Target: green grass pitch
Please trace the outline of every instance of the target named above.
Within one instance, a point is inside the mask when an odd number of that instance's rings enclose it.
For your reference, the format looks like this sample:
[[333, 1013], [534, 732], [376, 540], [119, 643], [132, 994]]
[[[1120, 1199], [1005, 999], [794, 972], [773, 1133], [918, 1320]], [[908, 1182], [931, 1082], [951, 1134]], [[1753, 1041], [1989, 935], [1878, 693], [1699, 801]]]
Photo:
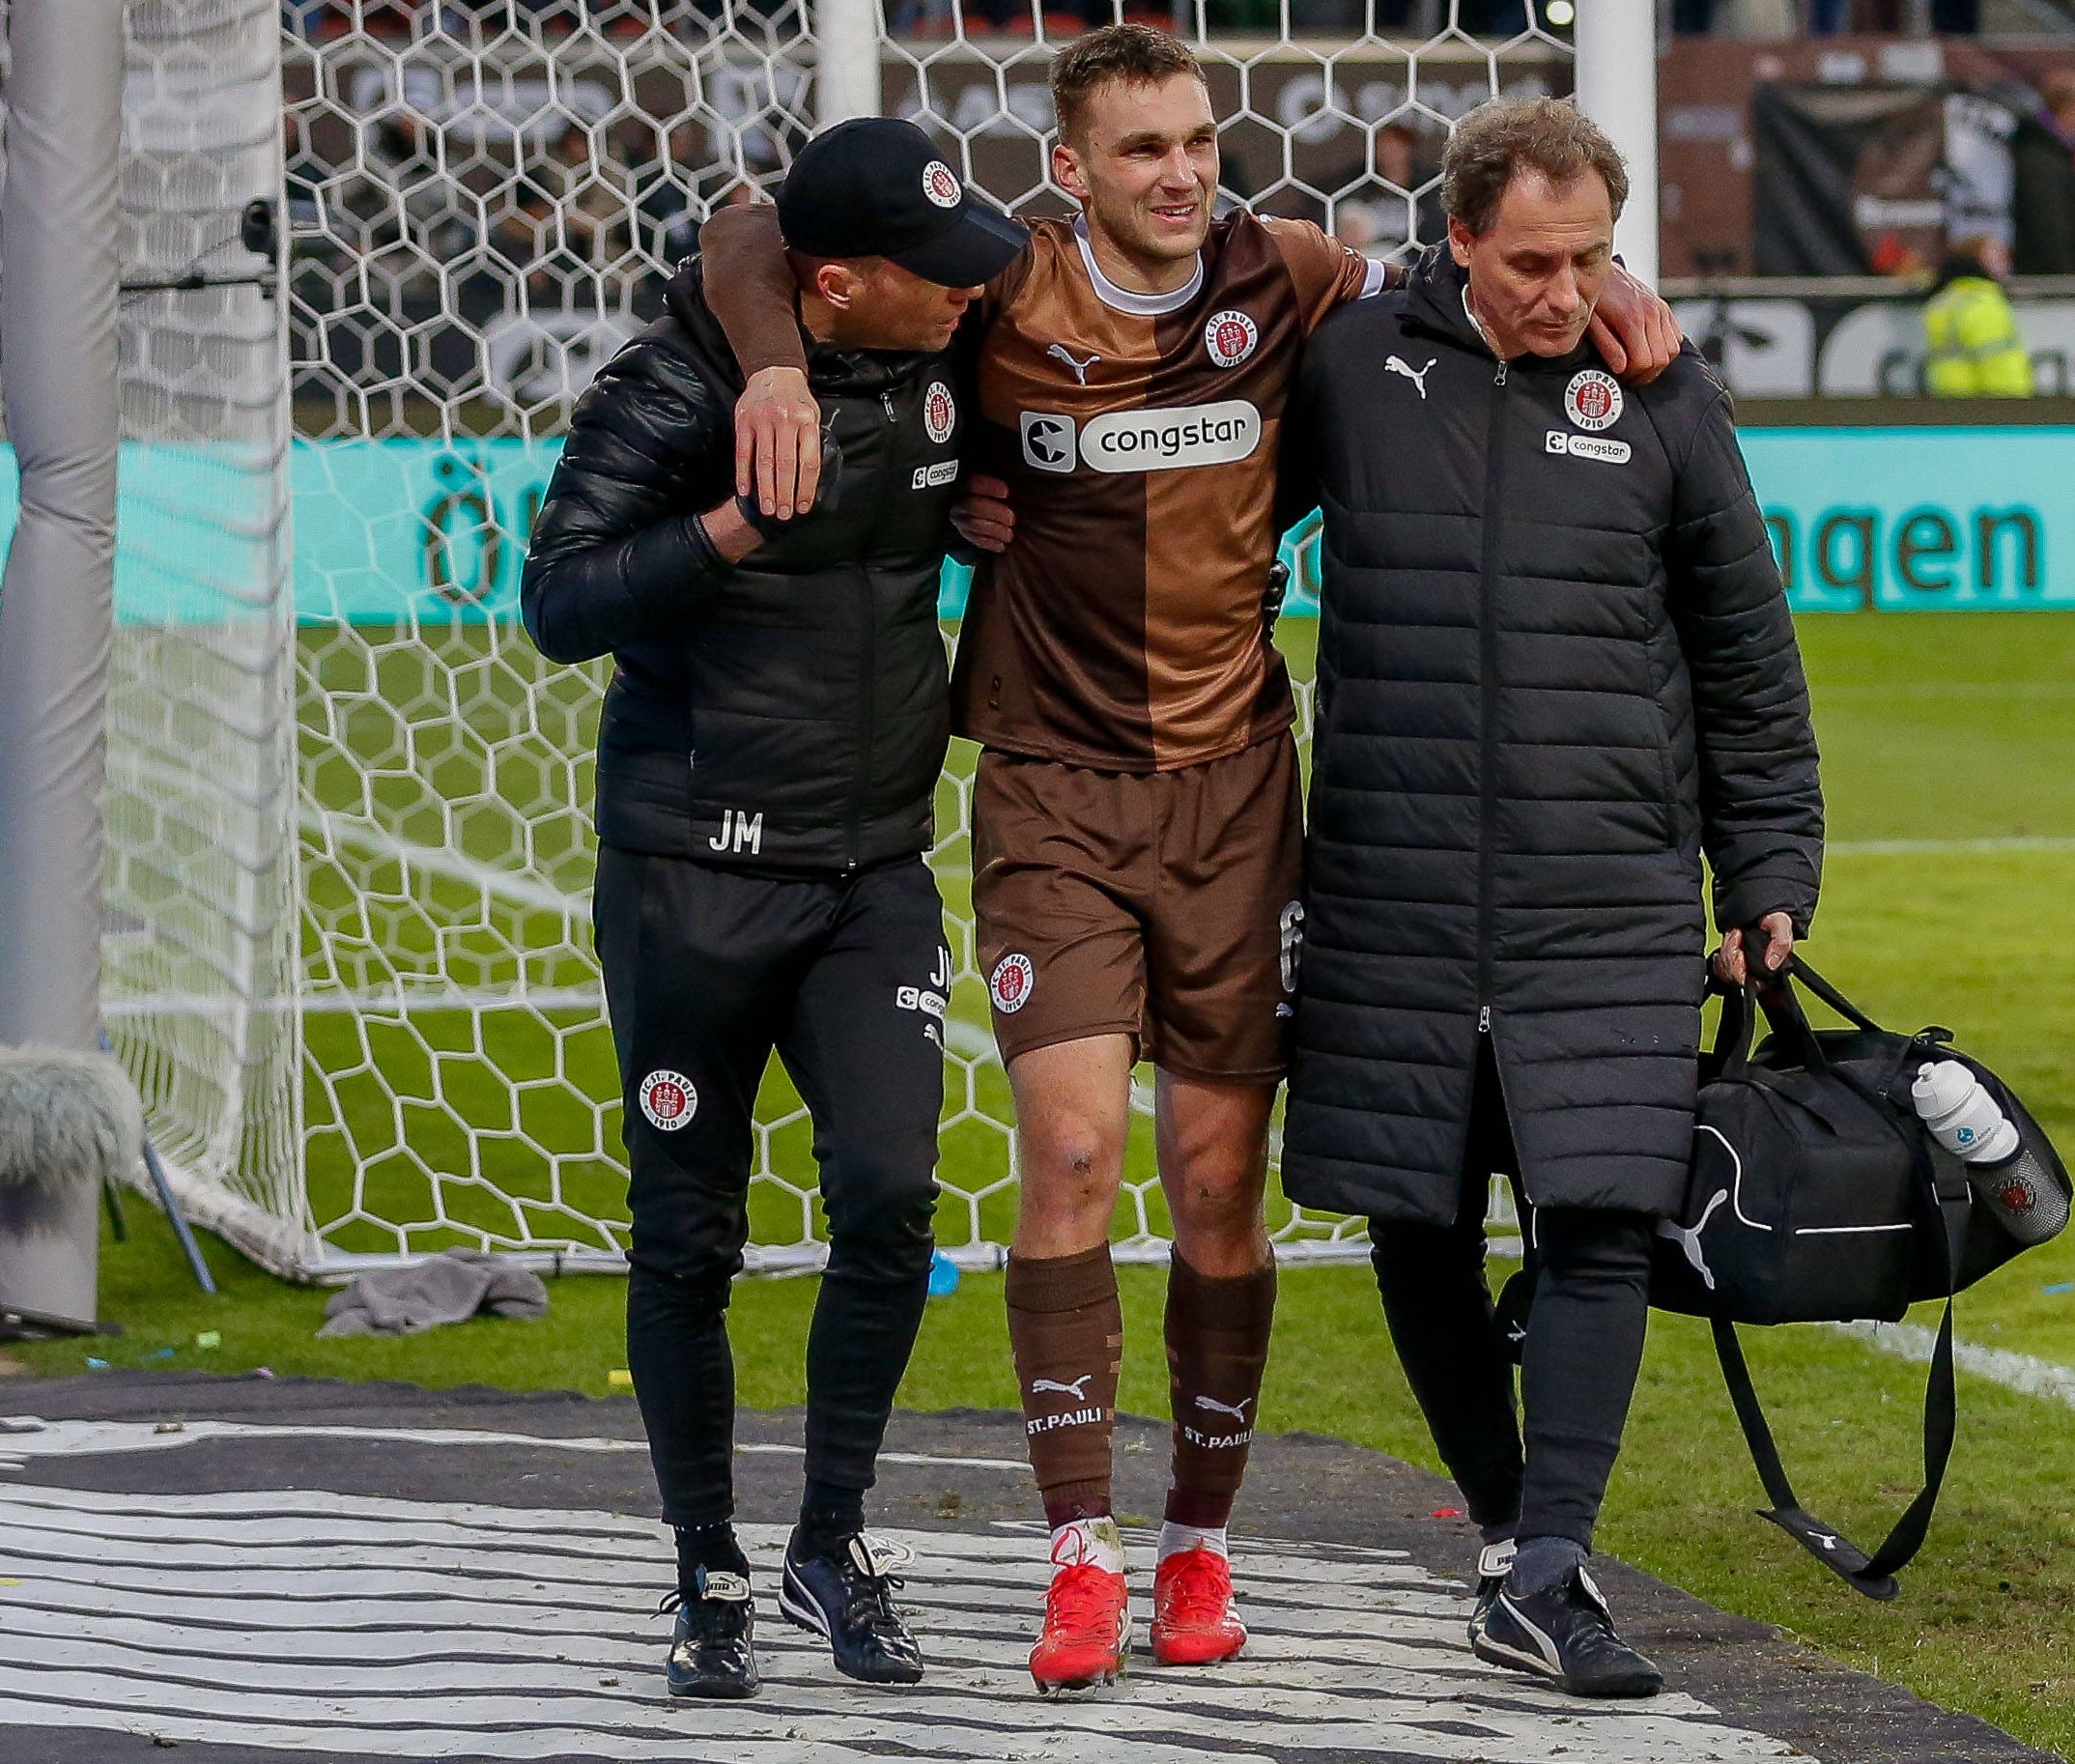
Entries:
[[[2075, 960], [2066, 929], [2075, 861], [2075, 616], [2012, 612], [1809, 616], [1800, 627], [1815, 697], [1833, 844], [1810, 957], [1864, 1008], [1894, 1028], [1942, 1021], [2015, 1084], [2065, 1148], [2075, 1149]], [[1826, 1576], [1750, 1510], [1761, 1499], [1701, 1328], [1659, 1316], [1601, 1539], [1606, 1547], [1734, 1610], [1779, 1624], [1842, 1659], [1994, 1720], [2032, 1742], [2075, 1754], [2075, 1409], [1962, 1374], [1960, 1443], [1931, 1540], [1891, 1606], [1872, 1606]], [[313, 1197], [321, 1221], [343, 1209], [347, 1141], [381, 1158], [367, 1199], [393, 1218], [426, 1195], [423, 1168], [451, 1169], [463, 1147], [453, 1117], [510, 1127], [512, 1091], [482, 1079], [484, 1057], [521, 1077], [525, 1133], [491, 1143], [482, 1171], [549, 1217], [557, 1206], [528, 1141], [566, 1154], [561, 1198], [587, 1217], [620, 1212], [609, 1144], [617, 1121], [572, 1099], [611, 1091], [611, 1052], [601, 1036], [556, 1038], [552, 1014], [494, 1013], [479, 1043], [464, 1013], [413, 1011], [410, 1025], [357, 1035], [345, 1015], [312, 1018], [311, 1061], [334, 1076], [335, 1111], [311, 1103]], [[106, 1249], [103, 1309], [130, 1333], [96, 1351], [127, 1364], [172, 1345], [177, 1365], [604, 1391], [623, 1357], [619, 1281], [577, 1276], [556, 1283], [552, 1316], [538, 1325], [480, 1323], [404, 1342], [313, 1340], [324, 1295], [282, 1287], [211, 1246], [226, 1292], [213, 1303], [193, 1294], [162, 1226], [133, 1207], [131, 1242]], [[1747, 1331], [1748, 1350], [1798, 1486], [1811, 1505], [1868, 1541], [1917, 1486], [1921, 1370], [1822, 1328]], [[1327, 1432], [1434, 1465], [1433, 1451], [1390, 1355], [1365, 1268], [1287, 1272], [1262, 1424]], [[970, 1275], [953, 1297], [933, 1302], [902, 1399], [912, 1407], [1013, 1406], [999, 1279]], [[2075, 1367], [2075, 1235], [2008, 1266], [1959, 1301], [1963, 1339]], [[741, 1283], [733, 1313], [744, 1402], [797, 1404], [811, 1279]], [[1124, 1408], [1164, 1413], [1158, 1271], [1127, 1267]], [[428, 953], [441, 937], [439, 890], [419, 885], [364, 925], [370, 944]], [[499, 934], [469, 946], [489, 985], [530, 958], [526, 908]], [[966, 1122], [946, 1138], [947, 1176], [992, 1168], [1000, 1138]], [[13, 1351], [36, 1372], [77, 1371], [85, 1349], [55, 1342]], [[581, 839], [554, 826], [545, 831], [562, 886], [582, 886]], [[1287, 620], [1282, 638], [1299, 674], [1308, 674], [1315, 626]], [[953, 1012], [981, 1027], [984, 1000], [969, 981]], [[320, 776], [319, 792], [343, 808], [360, 784]], [[803, 1131], [776, 1148], [792, 1168], [807, 1168]], [[798, 1234], [782, 1208], [758, 1220], [766, 1236]], [[984, 1209], [989, 1235], [1007, 1234], [1007, 1196]], [[460, 1191], [487, 1221], [499, 1211], [487, 1189]], [[461, 795], [477, 775], [464, 754], [452, 761]], [[222, 1349], [200, 1354], [193, 1335], [218, 1328]], [[377, 781], [408, 811], [409, 781]], [[355, 1226], [344, 1247], [386, 1246]], [[1151, 1175], [1149, 1148], [1138, 1144], [1132, 1174]], [[413, 682], [385, 678], [383, 690], [408, 699]], [[572, 981], [544, 962], [535, 984]], [[776, 1074], [767, 1099], [790, 1106]], [[315, 868], [312, 890], [341, 886]]]

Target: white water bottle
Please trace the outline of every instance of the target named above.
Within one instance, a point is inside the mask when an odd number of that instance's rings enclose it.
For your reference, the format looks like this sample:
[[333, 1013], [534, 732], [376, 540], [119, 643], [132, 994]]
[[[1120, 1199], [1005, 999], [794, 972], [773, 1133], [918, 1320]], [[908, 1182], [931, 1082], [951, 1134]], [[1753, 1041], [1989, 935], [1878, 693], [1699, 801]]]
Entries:
[[2018, 1150], [2020, 1135], [1966, 1065], [1951, 1059], [1921, 1065], [1911, 1093], [1916, 1111], [1941, 1144], [1971, 1165], [2003, 1162]]
[[2068, 1214], [2067, 1198], [2023, 1145], [2021, 1133], [1963, 1063], [1949, 1060], [1923, 1064], [1911, 1090], [1914, 1107], [1936, 1139], [1965, 1162], [1971, 1186], [2007, 1231], [2020, 1241], [2031, 1245], [2048, 1240], [2065, 1226]]

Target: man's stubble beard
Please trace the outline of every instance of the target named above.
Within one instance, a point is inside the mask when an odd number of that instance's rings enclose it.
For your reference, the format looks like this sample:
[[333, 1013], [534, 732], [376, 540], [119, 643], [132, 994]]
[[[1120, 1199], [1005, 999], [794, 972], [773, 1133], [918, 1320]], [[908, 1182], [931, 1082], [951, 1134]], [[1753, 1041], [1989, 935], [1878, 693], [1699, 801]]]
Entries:
[[1166, 263], [1181, 262], [1198, 254], [1207, 241], [1214, 204], [1212, 193], [1202, 194], [1199, 219], [1186, 243], [1158, 232], [1149, 210], [1157, 203], [1150, 198], [1144, 205], [1133, 199], [1107, 201], [1093, 191], [1094, 198], [1086, 209], [1090, 229], [1100, 233], [1118, 253], [1127, 259]]

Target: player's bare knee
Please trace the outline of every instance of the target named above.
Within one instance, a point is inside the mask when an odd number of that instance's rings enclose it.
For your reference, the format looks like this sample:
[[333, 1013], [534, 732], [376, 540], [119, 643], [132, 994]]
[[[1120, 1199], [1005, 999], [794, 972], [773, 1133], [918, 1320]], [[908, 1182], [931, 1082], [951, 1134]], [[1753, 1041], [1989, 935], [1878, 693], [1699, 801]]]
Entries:
[[1028, 1121], [1018, 1128], [1018, 1144], [1024, 1181], [1036, 1179], [1069, 1189], [1093, 1191], [1106, 1186], [1113, 1188], [1123, 1176], [1123, 1135], [1091, 1120], [1056, 1117], [1050, 1121]]
[[1097, 1210], [1106, 1214], [1122, 1182], [1119, 1164], [1093, 1150], [1076, 1151], [1067, 1149], [1042, 1158], [1034, 1158], [1026, 1152], [1020, 1175], [1027, 1194], [1038, 1204], [1050, 1209], [1073, 1211]]
[[1238, 1188], [1205, 1188], [1190, 1192], [1181, 1212], [1194, 1232], [1224, 1238], [1248, 1235], [1260, 1222], [1262, 1213], [1258, 1196]]
[[1191, 1173], [1166, 1181], [1166, 1192], [1178, 1238], [1186, 1251], [1191, 1244], [1200, 1245], [1222, 1261], [1230, 1259], [1265, 1238], [1262, 1183], [1244, 1169], [1228, 1173]]

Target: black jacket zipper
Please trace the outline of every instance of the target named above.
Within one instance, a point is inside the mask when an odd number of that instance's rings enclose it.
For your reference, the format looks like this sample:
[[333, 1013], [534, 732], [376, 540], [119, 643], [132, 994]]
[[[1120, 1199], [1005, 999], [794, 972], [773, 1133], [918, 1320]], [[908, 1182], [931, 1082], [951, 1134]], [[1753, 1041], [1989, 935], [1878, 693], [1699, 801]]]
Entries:
[[877, 617], [870, 564], [880, 523], [890, 500], [900, 431], [899, 419], [891, 390], [881, 390], [880, 399], [889, 427], [880, 477], [884, 490], [876, 498], [867, 530], [857, 579], [862, 604], [856, 782], [852, 792], [846, 838], [845, 871], [856, 871], [861, 861], [862, 828], [865, 798], [870, 782], [873, 753]]
[[1480, 591], [1480, 832], [1478, 899], [1478, 996], [1481, 1031], [1489, 1032], [1493, 990], [1492, 899], [1495, 862], [1494, 824], [1496, 800], [1495, 737], [1497, 649], [1495, 609], [1504, 466], [1503, 446], [1508, 363], [1497, 362], [1491, 402], [1486, 451], [1487, 468]]

